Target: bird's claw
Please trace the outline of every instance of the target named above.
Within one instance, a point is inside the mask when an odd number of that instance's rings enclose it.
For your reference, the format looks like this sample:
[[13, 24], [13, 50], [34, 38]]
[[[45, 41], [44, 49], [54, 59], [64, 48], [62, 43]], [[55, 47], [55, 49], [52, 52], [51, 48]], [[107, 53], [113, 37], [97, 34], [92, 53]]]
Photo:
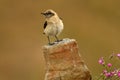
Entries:
[[63, 40], [57, 40], [54, 42], [59, 42]]
[[47, 43], [50, 45], [54, 45], [54, 43]]

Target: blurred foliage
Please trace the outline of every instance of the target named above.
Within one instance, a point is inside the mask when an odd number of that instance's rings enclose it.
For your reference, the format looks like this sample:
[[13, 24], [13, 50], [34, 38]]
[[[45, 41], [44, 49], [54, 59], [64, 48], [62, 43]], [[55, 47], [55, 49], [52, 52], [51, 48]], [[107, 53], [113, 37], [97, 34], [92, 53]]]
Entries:
[[111, 52], [120, 52], [120, 46], [119, 48], [120, 42], [120, 9], [119, 11], [120, 5], [119, 6], [120, 2], [119, 0], [73, 0], [69, 1], [61, 0], [42, 0], [44, 1], [36, 0], [0, 0], [0, 80], [44, 80], [45, 68], [45, 62], [44, 57], [42, 51], [42, 46], [48, 43], [47, 42], [46, 36], [43, 35], [43, 28], [44, 18], [40, 13], [50, 8], [54, 10], [62, 17], [64, 22], [65, 28], [63, 32], [59, 37], [62, 38], [75, 38], [78, 42], [80, 50], [80, 51], [88, 66], [91, 71], [93, 76], [98, 74], [99, 72], [99, 68], [97, 62], [98, 58], [101, 56], [111, 54]]

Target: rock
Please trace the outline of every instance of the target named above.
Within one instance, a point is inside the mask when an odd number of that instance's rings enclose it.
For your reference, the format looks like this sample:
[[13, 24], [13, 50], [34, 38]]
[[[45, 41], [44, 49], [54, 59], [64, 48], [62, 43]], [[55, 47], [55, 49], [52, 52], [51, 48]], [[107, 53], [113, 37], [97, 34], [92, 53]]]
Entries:
[[82, 59], [78, 49], [78, 47], [77, 43], [75, 39], [70, 39], [66, 38], [59, 42], [57, 42], [53, 45], [46, 45], [43, 47], [43, 51], [46, 62], [46, 69], [45, 80], [91, 80], [91, 76], [89, 70], [85, 64], [83, 59]]

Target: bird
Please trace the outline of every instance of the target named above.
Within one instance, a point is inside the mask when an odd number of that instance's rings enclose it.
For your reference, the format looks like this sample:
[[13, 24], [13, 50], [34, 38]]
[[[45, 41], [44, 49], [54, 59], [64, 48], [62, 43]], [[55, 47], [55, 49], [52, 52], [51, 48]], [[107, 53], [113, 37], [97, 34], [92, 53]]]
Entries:
[[64, 28], [64, 24], [63, 23], [62, 18], [59, 17], [57, 13], [53, 10], [51, 9], [47, 9], [49, 10], [45, 10], [47, 11], [40, 13], [45, 16], [45, 20], [43, 28], [44, 28], [44, 30], [43, 34], [45, 34], [47, 36], [49, 44], [48, 42], [48, 44], [52, 45], [53, 44], [55, 43], [51, 43], [50, 40], [50, 36], [52, 36], [56, 38], [56, 42], [60, 42], [62, 40], [59, 40], [58, 35], [62, 32]]

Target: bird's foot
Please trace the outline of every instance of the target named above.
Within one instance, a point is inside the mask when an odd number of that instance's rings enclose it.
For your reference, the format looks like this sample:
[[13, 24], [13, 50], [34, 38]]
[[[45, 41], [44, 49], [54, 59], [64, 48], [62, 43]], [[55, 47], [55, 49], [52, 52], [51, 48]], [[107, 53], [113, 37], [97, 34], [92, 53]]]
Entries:
[[54, 43], [47, 43], [50, 45], [54, 45]]
[[57, 40], [54, 42], [58, 42], [62, 41], [62, 39], [61, 40]]

